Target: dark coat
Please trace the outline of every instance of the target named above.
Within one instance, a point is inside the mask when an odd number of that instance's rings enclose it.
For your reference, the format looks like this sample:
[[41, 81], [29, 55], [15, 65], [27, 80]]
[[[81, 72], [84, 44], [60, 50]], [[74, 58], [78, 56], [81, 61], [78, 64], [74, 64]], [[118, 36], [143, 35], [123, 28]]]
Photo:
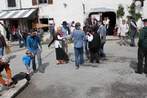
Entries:
[[95, 33], [94, 32], [93, 39], [90, 43], [89, 41], [89, 49], [92, 48], [94, 48], [98, 50], [99, 48], [100, 50], [100, 45], [101, 43], [99, 34]]
[[2, 48], [6, 46], [6, 42], [4, 36], [2, 35], [0, 35], [0, 48]]

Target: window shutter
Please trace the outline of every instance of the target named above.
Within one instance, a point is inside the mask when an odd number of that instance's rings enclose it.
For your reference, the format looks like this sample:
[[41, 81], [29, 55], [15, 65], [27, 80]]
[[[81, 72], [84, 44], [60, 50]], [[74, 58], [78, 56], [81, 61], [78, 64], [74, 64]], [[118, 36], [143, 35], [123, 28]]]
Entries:
[[32, 0], [32, 5], [37, 5], [37, 0]]
[[48, 4], [53, 4], [53, 0], [48, 0]]

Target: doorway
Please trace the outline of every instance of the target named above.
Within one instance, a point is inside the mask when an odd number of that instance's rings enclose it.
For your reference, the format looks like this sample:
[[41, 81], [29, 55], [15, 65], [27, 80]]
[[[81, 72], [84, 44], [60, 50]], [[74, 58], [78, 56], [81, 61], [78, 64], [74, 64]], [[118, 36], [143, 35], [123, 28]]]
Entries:
[[116, 22], [116, 16], [115, 12], [106, 12], [102, 13], [102, 19], [104, 20], [105, 17], [108, 17], [110, 21], [109, 22], [108, 30], [106, 31], [108, 31], [107, 34], [110, 35], [114, 35], [114, 33]]

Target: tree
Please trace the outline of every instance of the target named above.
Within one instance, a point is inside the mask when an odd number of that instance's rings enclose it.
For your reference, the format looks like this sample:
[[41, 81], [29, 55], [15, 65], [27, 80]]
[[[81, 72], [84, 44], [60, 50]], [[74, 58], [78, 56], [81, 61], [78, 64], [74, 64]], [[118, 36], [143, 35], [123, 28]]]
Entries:
[[133, 3], [127, 8], [129, 8], [129, 12], [131, 16], [135, 18], [136, 22], [137, 21], [142, 17], [142, 14], [140, 12], [136, 13], [136, 8], [135, 1], [131, 2]]
[[118, 6], [117, 14], [117, 18], [121, 18], [125, 15], [124, 8], [121, 4]]

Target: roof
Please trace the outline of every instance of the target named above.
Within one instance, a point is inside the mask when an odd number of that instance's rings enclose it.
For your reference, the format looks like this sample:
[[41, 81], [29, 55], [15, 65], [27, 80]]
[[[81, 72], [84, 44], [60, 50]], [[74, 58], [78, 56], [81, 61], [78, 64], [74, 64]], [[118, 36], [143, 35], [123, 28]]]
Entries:
[[30, 8], [26, 9], [20, 9], [8, 10], [4, 10], [0, 12], [0, 20], [11, 19], [25, 18], [28, 18], [33, 12], [37, 10], [36, 8]]
[[115, 12], [115, 10], [110, 8], [102, 7], [98, 8], [91, 8], [89, 12]]

